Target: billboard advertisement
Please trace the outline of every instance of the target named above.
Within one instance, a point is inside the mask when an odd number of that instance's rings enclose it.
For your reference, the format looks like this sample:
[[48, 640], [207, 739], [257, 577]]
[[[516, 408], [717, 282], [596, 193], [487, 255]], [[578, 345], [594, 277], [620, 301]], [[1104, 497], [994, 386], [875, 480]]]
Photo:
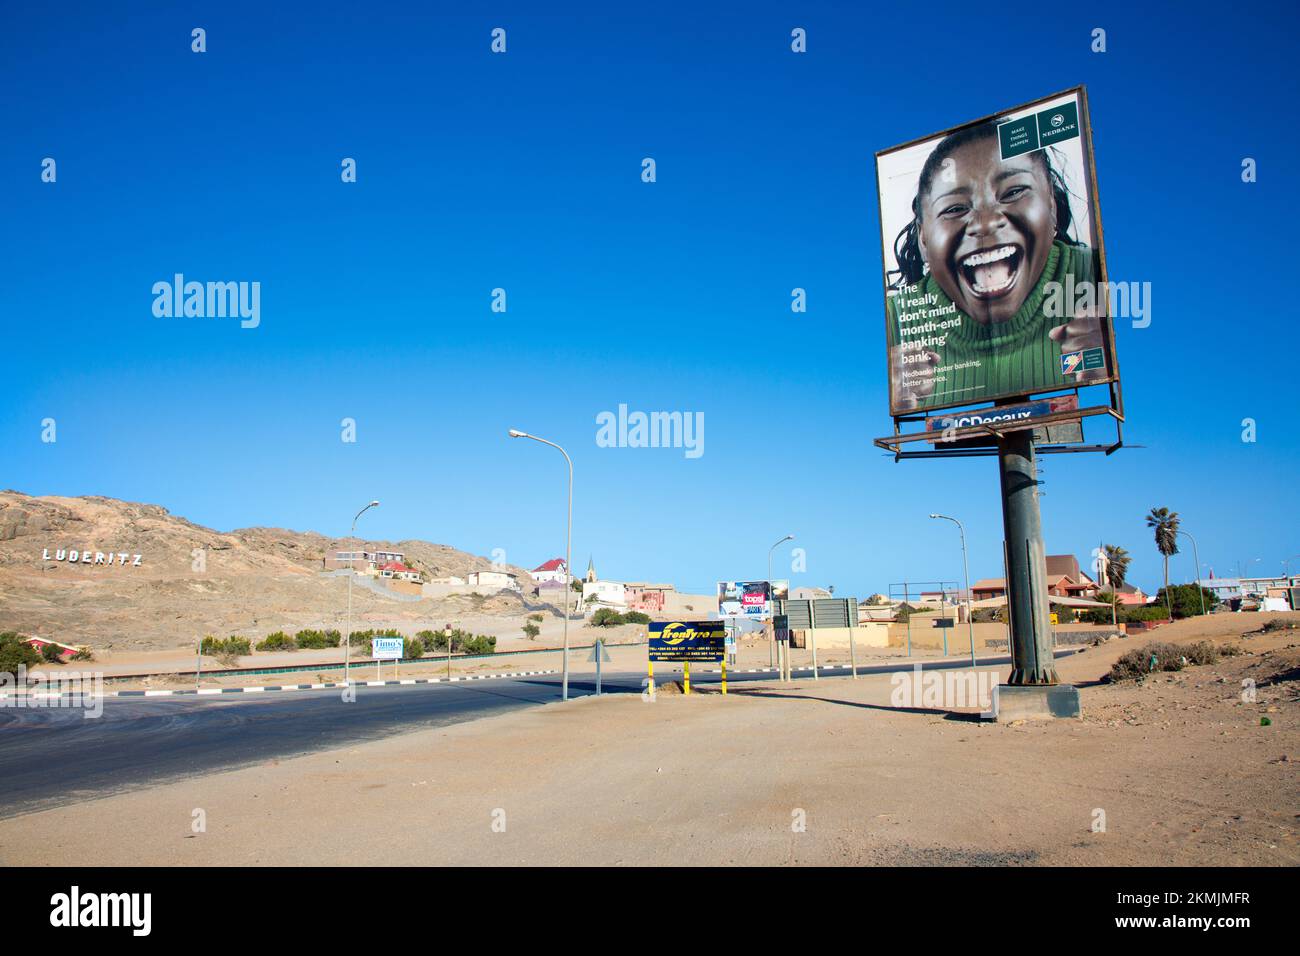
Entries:
[[725, 617], [742, 617], [763, 618], [770, 612], [769, 603], [771, 596], [770, 582], [765, 581], [731, 581], [718, 583], [719, 613]]
[[876, 154], [884, 276], [891, 414], [898, 416], [1117, 380], [1086, 96], [1081, 87]]
[[653, 622], [648, 627], [649, 661], [654, 662], [718, 662], [723, 660], [726, 638], [725, 623], [721, 621], [696, 621], [692, 622]]

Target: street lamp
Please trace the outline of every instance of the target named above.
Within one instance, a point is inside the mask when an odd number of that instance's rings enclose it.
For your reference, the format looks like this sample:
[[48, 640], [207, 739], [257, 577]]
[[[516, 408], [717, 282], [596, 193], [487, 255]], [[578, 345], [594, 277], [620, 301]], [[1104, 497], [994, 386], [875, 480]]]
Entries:
[[563, 663], [562, 700], [568, 701], [569, 665], [569, 639], [568, 634], [569, 612], [569, 599], [571, 588], [571, 552], [573, 470], [571, 458], [560, 445], [540, 437], [515, 429], [510, 429], [507, 434], [512, 438], [528, 438], [556, 448], [563, 454], [568, 466], [569, 479], [568, 486], [568, 512], [566, 538], [565, 579], [565, 596], [563, 638], [564, 650]]
[[[771, 584], [772, 574], [771, 569], [772, 559], [772, 555], [776, 548], [785, 542], [794, 539], [794, 534], [788, 534], [773, 544], [769, 550], [768, 561], [768, 574], [769, 598], [771, 597]], [[775, 640], [775, 628], [773, 622], [773, 634], [772, 639], [769, 644], [769, 667], [774, 666]]]
[[[350, 674], [350, 647], [352, 596], [352, 584], [355, 573], [354, 565], [355, 557], [349, 557], [349, 565], [348, 590], [347, 613], [345, 632], [343, 637], [345, 648], [345, 686], [349, 684]], [[366, 511], [379, 505], [379, 500], [373, 500], [357, 513], [352, 522], [350, 538], [355, 538], [356, 523], [360, 516]], [[350, 555], [354, 555], [355, 551], [349, 551]]]
[[1201, 613], [1203, 617], [1205, 614], [1204, 591], [1201, 584], [1200, 573], [1200, 565], [1196, 539], [1189, 533], [1180, 529], [1176, 533], [1187, 537], [1192, 541], [1194, 558], [1197, 571], [1196, 585], [1200, 599]]
[[966, 545], [963, 525], [958, 519], [940, 514], [932, 513], [928, 516], [932, 519], [940, 519], [952, 521], [958, 526], [962, 545], [968, 625], [968, 631], [970, 640], [972, 667], [976, 667], [975, 644], [971, 603], [971, 591], [970, 587]]

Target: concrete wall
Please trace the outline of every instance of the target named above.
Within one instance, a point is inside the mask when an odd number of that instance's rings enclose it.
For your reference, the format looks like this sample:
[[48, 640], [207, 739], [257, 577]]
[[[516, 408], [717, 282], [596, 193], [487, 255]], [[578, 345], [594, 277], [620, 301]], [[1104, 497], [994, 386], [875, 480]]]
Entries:
[[[850, 629], [855, 648], [885, 647], [889, 646], [889, 628], [887, 624], [870, 623], [851, 628], [817, 628], [815, 632], [816, 643], [819, 650], [832, 649], [848, 649], [850, 645]], [[798, 630], [792, 632], [792, 642], [795, 647], [810, 647], [811, 630]]]

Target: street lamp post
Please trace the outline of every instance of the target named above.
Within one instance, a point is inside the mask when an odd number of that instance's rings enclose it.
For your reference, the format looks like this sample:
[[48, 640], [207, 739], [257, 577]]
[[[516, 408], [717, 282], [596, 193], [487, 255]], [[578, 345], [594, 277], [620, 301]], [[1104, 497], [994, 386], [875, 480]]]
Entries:
[[[350, 643], [352, 600], [352, 583], [355, 572], [354, 564], [355, 558], [351, 557], [348, 563], [350, 573], [348, 579], [347, 617], [343, 639], [345, 647], [345, 687], [350, 683]], [[352, 522], [350, 538], [354, 538], [357, 520], [366, 511], [379, 505], [379, 500], [373, 500], [357, 513]], [[349, 554], [356, 554], [353, 550]]]
[[[771, 589], [772, 573], [771, 568], [773, 551], [783, 543], [794, 538], [794, 534], [788, 534], [773, 544], [769, 550], [768, 561], [768, 574], [769, 598], [771, 597]], [[775, 639], [775, 627], [773, 621], [772, 639], [769, 644], [769, 667], [774, 666], [774, 660], [776, 640]]]
[[1201, 614], [1205, 615], [1204, 591], [1201, 584], [1200, 571], [1200, 565], [1196, 539], [1188, 532], [1179, 529], [1177, 533], [1189, 538], [1192, 542], [1193, 548], [1194, 559], [1197, 571], [1196, 582], [1198, 593], [1200, 600]]
[[566, 537], [565, 580], [565, 594], [563, 640], [564, 649], [563, 657], [562, 700], [568, 701], [569, 669], [569, 640], [568, 633], [570, 593], [572, 589], [571, 584], [571, 548], [573, 469], [571, 458], [560, 445], [540, 437], [515, 429], [510, 429], [508, 433], [510, 438], [528, 438], [556, 448], [563, 454], [568, 466], [568, 504]]
[[976, 667], [975, 642], [971, 604], [971, 592], [969, 578], [967, 551], [964, 533], [964, 527], [958, 519], [944, 515], [932, 513], [928, 516], [932, 519], [940, 519], [952, 521], [958, 526], [962, 546], [968, 626], [972, 664], [972, 668]]

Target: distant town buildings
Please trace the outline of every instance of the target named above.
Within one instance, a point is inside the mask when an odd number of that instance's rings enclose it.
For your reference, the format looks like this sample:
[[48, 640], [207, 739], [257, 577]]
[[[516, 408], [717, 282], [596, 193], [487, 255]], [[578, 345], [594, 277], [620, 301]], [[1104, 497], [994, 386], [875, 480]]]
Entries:
[[468, 576], [468, 586], [476, 590], [483, 591], [493, 591], [508, 590], [517, 592], [522, 591], [515, 573], [497, 570], [472, 571]]
[[[1046, 559], [1046, 578], [1048, 595], [1055, 597], [1094, 600], [1101, 589], [1097, 582], [1081, 569], [1074, 555], [1048, 555]], [[971, 586], [972, 598], [975, 602], [997, 598], [1004, 598], [1008, 595], [1005, 577], [979, 579]], [[1132, 592], [1136, 594], [1142, 593], [1133, 587]]]
[[327, 553], [324, 559], [324, 567], [328, 570], [349, 568], [362, 573], [377, 574], [382, 566], [393, 563], [405, 566], [405, 556], [402, 552], [379, 550], [336, 550]]
[[550, 582], [564, 585], [568, 579], [568, 569], [563, 558], [553, 558], [534, 569], [530, 572], [533, 579], [540, 584]]

